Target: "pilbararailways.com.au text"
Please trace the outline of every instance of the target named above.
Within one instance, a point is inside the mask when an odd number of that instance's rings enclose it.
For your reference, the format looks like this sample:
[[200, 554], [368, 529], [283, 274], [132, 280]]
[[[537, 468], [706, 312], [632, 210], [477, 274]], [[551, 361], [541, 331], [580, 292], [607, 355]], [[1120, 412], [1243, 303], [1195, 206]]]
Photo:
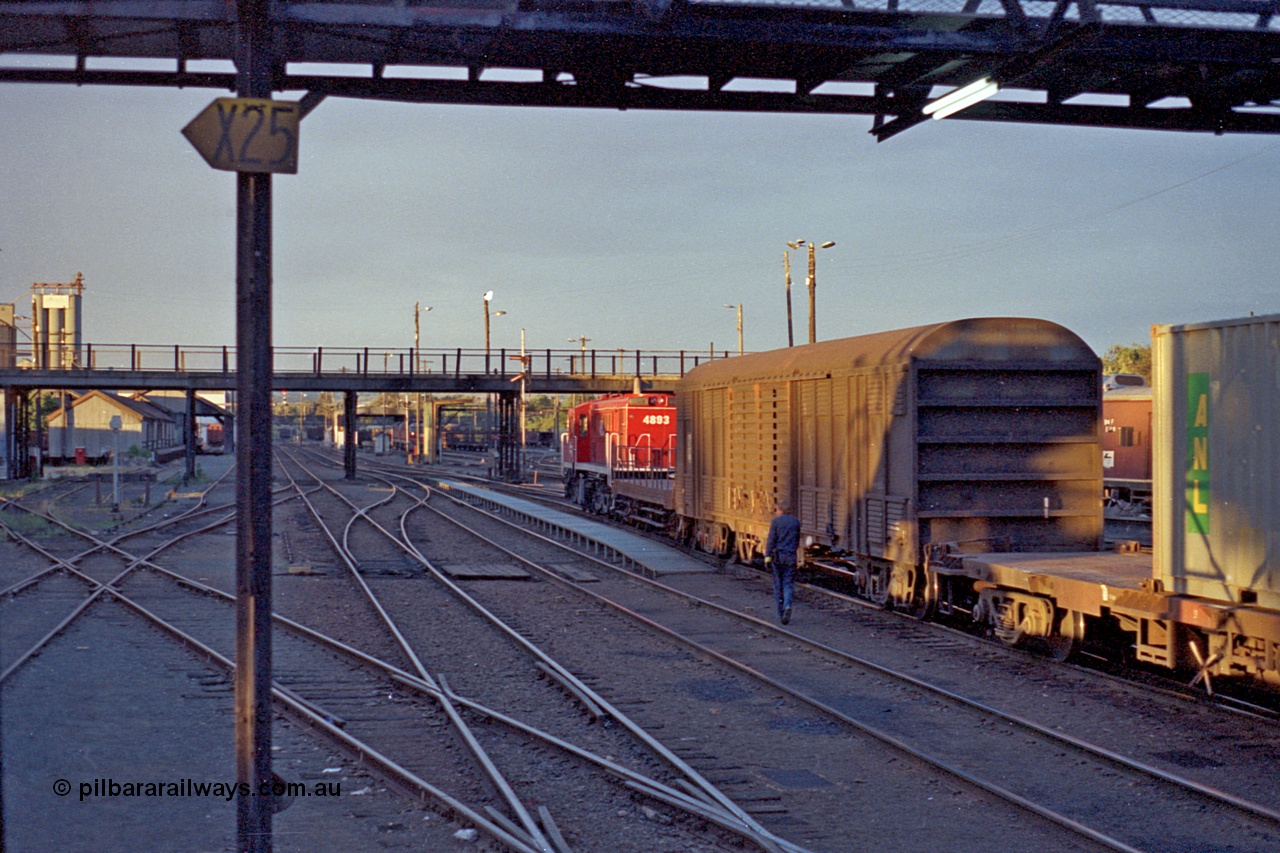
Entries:
[[[262, 782], [255, 793], [248, 782], [201, 782], [189, 779], [172, 782], [140, 781], [119, 782], [113, 779], [96, 779], [78, 782], [79, 800], [115, 797], [215, 797], [230, 801], [237, 796], [303, 797], [316, 796], [341, 797], [341, 782], [319, 782], [311, 783], [274, 781]], [[72, 783], [65, 779], [57, 779], [53, 784], [54, 793], [61, 797], [70, 794], [73, 789]]]

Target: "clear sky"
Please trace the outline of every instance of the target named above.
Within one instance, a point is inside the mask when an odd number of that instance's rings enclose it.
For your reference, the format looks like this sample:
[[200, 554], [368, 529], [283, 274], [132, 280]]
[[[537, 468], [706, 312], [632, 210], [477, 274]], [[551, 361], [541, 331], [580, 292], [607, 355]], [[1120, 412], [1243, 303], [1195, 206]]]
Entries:
[[[868, 134], [870, 118], [410, 105], [328, 99], [303, 122], [298, 175], [275, 177], [274, 339], [277, 347], [407, 347], [412, 345], [414, 300], [434, 308], [423, 316], [423, 347], [482, 347], [482, 293], [494, 290], [493, 347], [518, 347], [522, 326], [531, 348], [568, 348], [582, 334], [593, 348], [736, 349], [735, 314], [723, 305], [743, 303], [748, 351], [786, 345], [783, 257], [786, 240], [836, 241], [818, 255], [818, 336], [828, 339], [969, 316], [1030, 315], [1064, 323], [1097, 349], [1148, 339], [1150, 326], [1280, 312], [1280, 251], [1276, 211], [1280, 190], [1280, 139], [1025, 126], [956, 121], [928, 122], [879, 145]], [[219, 91], [0, 84], [0, 301], [15, 301], [26, 315], [30, 283], [85, 278], [85, 340], [98, 343], [234, 344], [234, 175], [210, 169], [179, 132]], [[796, 339], [808, 335], [803, 256], [793, 260]]]

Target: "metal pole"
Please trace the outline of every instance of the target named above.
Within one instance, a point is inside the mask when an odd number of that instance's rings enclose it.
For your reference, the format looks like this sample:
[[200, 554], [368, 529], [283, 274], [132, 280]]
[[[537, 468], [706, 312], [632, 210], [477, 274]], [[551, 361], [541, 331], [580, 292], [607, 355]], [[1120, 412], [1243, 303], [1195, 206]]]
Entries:
[[357, 430], [357, 415], [358, 397], [356, 391], [345, 391], [344, 396], [344, 479], [355, 480], [357, 475], [356, 454]]
[[740, 302], [737, 306], [737, 320], [738, 350], [740, 356], [744, 353], [743, 336], [743, 306]]
[[196, 410], [196, 395], [194, 389], [188, 388], [186, 392], [186, 445], [184, 449], [184, 456], [185, 478], [189, 480], [195, 477], [195, 470], [196, 444], [198, 437]]
[[522, 371], [520, 383], [519, 416], [520, 439], [519, 446], [519, 467], [518, 482], [524, 482], [527, 453], [526, 412], [526, 394], [530, 360], [526, 353], [525, 340], [525, 329], [521, 327], [521, 358], [520, 362]]
[[792, 285], [789, 255], [788, 251], [784, 249], [784, 260], [785, 282], [788, 343], [789, 348], [794, 346], [792, 311], [791, 286]]
[[[418, 461], [421, 462], [423, 453], [423, 427], [422, 423], [423, 409], [423, 401], [422, 392], [417, 392], [416, 399], [417, 435], [410, 456], [417, 456]], [[415, 300], [414, 311], [414, 355], [415, 363], [411, 372], [418, 373], [421, 365], [419, 352], [420, 338], [420, 303]], [[408, 443], [407, 420], [406, 415], [406, 443]]]
[[808, 288], [809, 310], [809, 343], [816, 343], [816, 300], [815, 296], [816, 290], [816, 281], [815, 246], [811, 241], [808, 245], [808, 275], [806, 283]]
[[[237, 799], [237, 846], [240, 853], [269, 853], [272, 848], [272, 797], [254, 795], [271, 787], [271, 682], [272, 640], [271, 567], [272, 533], [271, 498], [272, 439], [271, 435], [272, 341], [271, 310], [272, 266], [272, 176], [268, 173], [237, 173], [237, 430], [242, 438], [237, 445], [237, 545], [236, 592], [237, 662], [235, 680], [237, 781], [242, 787]], [[248, 98], [270, 98], [274, 59], [270, 41], [269, 0], [238, 0], [237, 67], [237, 95]]]
[[119, 416], [114, 416], [111, 421], [113, 434], [113, 502], [112, 511], [118, 513], [120, 508], [119, 475], [119, 439], [120, 425]]

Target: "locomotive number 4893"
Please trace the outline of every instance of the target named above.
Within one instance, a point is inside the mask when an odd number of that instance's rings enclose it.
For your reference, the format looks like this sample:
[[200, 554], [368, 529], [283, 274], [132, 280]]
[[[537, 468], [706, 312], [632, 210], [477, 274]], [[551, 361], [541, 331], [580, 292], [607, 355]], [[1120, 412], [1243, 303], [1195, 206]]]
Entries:
[[647, 425], [670, 425], [670, 414], [651, 414], [643, 416], [643, 423]]

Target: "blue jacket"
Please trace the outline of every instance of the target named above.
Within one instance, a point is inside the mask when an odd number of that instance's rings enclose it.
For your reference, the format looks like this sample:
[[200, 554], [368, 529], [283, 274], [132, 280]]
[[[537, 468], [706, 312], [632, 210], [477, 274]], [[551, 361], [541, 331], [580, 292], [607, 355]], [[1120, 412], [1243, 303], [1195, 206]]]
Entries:
[[765, 555], [775, 561], [795, 565], [800, 542], [800, 522], [794, 515], [784, 514], [774, 517], [770, 525], [765, 548]]

